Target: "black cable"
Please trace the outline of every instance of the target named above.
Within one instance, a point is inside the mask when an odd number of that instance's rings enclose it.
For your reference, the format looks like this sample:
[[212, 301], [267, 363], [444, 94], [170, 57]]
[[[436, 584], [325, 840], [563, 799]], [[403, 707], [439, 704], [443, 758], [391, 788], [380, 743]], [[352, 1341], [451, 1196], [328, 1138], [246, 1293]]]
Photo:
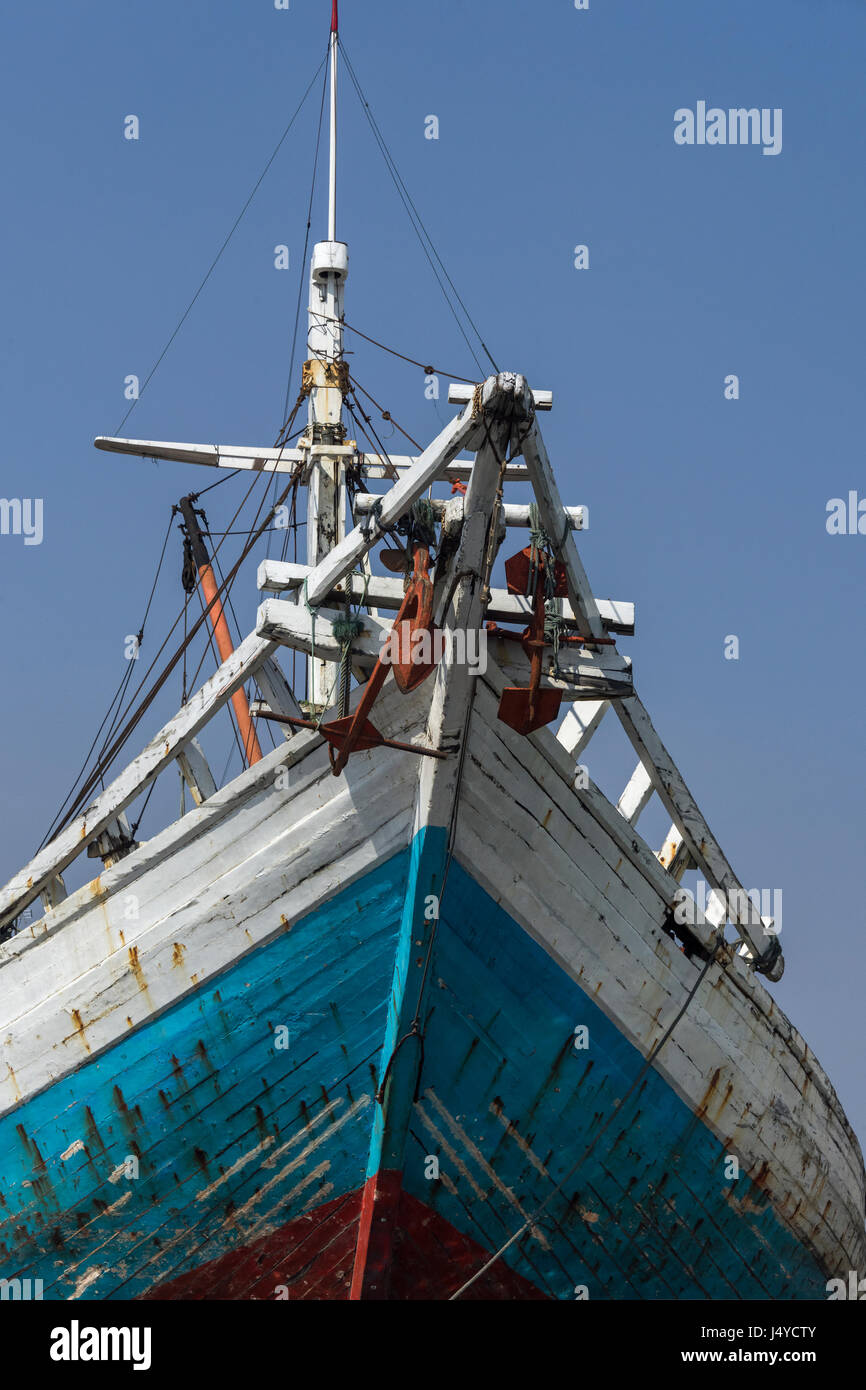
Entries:
[[432, 258], [430, 252], [438, 263], [484, 352], [498, 374], [499, 369], [444, 265], [410, 195], [375, 119], [358, 80], [342, 40], [337, 39], [351, 79], [375, 138], [425, 255], [467, 346], [482, 375], [484, 371], [450, 299]]
[[[55, 827], [86, 770], [97, 743], [117, 701], [122, 701], [134, 670], [133, 662], [129, 661], [124, 675], [89, 748], [81, 767], [38, 848], [42, 849], [51, 837]], [[161, 570], [172, 525], [173, 513], [170, 517], [154, 579], [137, 636], [139, 644], [143, 636]], [[121, 705], [119, 705], [111, 727], [102, 744], [103, 749], [115, 725]]]

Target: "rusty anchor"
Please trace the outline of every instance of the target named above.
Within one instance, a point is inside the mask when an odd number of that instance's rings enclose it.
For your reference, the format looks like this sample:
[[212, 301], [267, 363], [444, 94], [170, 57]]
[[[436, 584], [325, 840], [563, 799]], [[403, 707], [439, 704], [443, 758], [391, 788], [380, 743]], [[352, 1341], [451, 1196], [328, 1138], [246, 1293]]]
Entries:
[[[262, 716], [292, 726], [314, 729], [327, 740], [332, 773], [336, 776], [342, 772], [352, 752], [379, 746], [385, 746], [426, 756], [441, 758], [449, 756], [446, 752], [385, 738], [367, 718], [391, 668], [400, 692], [407, 693], [415, 689], [430, 675], [436, 664], [433, 616], [434, 591], [429, 572], [429, 548], [419, 544], [415, 549], [413, 571], [401, 605], [356, 709], [352, 715], [319, 725], [315, 721], [270, 713]], [[419, 637], [427, 639], [433, 659], [427, 662], [414, 659]]]
[[[530, 683], [528, 687], [507, 687], [502, 693], [497, 717], [523, 736], [552, 722], [560, 712], [562, 690], [541, 688], [543, 652], [548, 643], [545, 639], [546, 597], [567, 597], [567, 580], [565, 566], [559, 562], [552, 562], [544, 552], [528, 546], [505, 562], [505, 570], [509, 593], [533, 597], [533, 611], [531, 623], [520, 633], [504, 630], [491, 621], [486, 625], [488, 631], [504, 638], [519, 641], [530, 660]], [[581, 644], [589, 640], [595, 645], [613, 645], [612, 639], [585, 638], [575, 636], [562, 639], [564, 643]], [[551, 567], [552, 584], [546, 585], [548, 565]]]

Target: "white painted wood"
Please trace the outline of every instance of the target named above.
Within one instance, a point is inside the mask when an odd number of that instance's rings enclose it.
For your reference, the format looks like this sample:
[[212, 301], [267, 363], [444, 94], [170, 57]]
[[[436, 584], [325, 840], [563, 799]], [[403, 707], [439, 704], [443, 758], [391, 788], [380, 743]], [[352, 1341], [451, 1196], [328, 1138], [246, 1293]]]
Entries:
[[151, 459], [172, 460], [222, 468], [272, 472], [293, 472], [305, 459], [305, 453], [296, 448], [260, 448], [248, 446], [188, 444], [100, 436], [94, 439], [94, 446], [99, 449]]
[[610, 706], [607, 700], [589, 702], [582, 702], [569, 709], [558, 730], [556, 736], [558, 741], [572, 758], [577, 761], [596, 731]]
[[[283, 715], [302, 717], [301, 708], [275, 656], [264, 661], [257, 671], [256, 680], [264, 698], [264, 702], [270, 711]], [[279, 729], [286, 740], [294, 736], [294, 731], [291, 726], [272, 722], [270, 727], [275, 730]]]
[[69, 895], [62, 875], [58, 875], [54, 878], [49, 880], [41, 892], [40, 897], [43, 906], [47, 911], [57, 906]]
[[[438, 620], [445, 634], [477, 630], [483, 618], [482, 589], [494, 504], [512, 420], [494, 420], [489, 427], [489, 437], [476, 456], [476, 463], [464, 502], [459, 542], [441, 585], [440, 602], [451, 597]], [[467, 731], [467, 720], [477, 681], [466, 665], [457, 663], [451, 644], [427, 683], [432, 684], [427, 730], [432, 748], [457, 750]], [[423, 826], [449, 826], [460, 775], [460, 759], [456, 757], [443, 760], [423, 759], [419, 770], [418, 793], [415, 815], [416, 834]], [[514, 401], [519, 408], [527, 388], [521, 377], [514, 388]]]
[[[690, 854], [712, 885], [725, 895], [735, 892], [743, 893], [743, 888], [709, 828], [685, 782], [654, 728], [640, 699], [635, 695], [629, 699], [615, 701], [615, 709], [639, 757], [653, 780], [654, 785], [681, 834]], [[745, 912], [737, 912], [737, 926], [757, 958], [761, 958], [778, 941], [778, 937], [764, 935], [747, 921]], [[784, 960], [780, 952], [767, 977], [777, 981], [783, 972]]]
[[196, 739], [191, 739], [177, 755], [177, 761], [183, 777], [196, 805], [200, 805], [217, 791], [216, 783], [204, 753]]
[[[167, 460], [237, 470], [285, 473], [291, 473], [322, 453], [357, 462], [366, 476], [373, 480], [391, 480], [414, 467], [420, 456], [369, 454], [358, 450], [356, 444], [328, 447], [327, 451], [312, 446], [288, 448], [165, 442], [100, 436], [94, 439], [94, 446], [102, 450], [139, 457], [149, 460]], [[471, 476], [472, 460], [455, 460], [443, 466], [436, 478], [444, 482], [467, 481]], [[508, 465], [506, 481], [529, 482], [529, 475], [525, 465], [515, 462]]]
[[[257, 633], [286, 647], [310, 655], [314, 651], [331, 662], [339, 661], [342, 654], [342, 643], [334, 636], [333, 623], [344, 615], [335, 610], [321, 608], [312, 612], [302, 604], [286, 600], [268, 599], [259, 607], [257, 619]], [[361, 614], [365, 629], [352, 643], [353, 651], [376, 660], [392, 623]]]
[[[464, 405], [471, 401], [474, 388], [472, 384], [466, 383], [453, 383], [449, 383], [447, 398], [449, 403]], [[534, 408], [541, 411], [548, 411], [552, 409], [553, 401], [553, 392], [548, 390], [537, 390], [531, 389], [531, 395]]]
[[244, 641], [214, 675], [160, 731], [144, 750], [90, 805], [85, 812], [63, 830], [0, 890], [0, 927], [10, 921], [41, 893], [44, 886], [59, 873], [176, 758], [178, 753], [258, 668], [275, 649], [276, 643], [253, 634]]
[[[560, 647], [555, 670], [552, 650], [545, 650], [542, 660], [543, 684], [570, 693], [570, 699], [593, 698], [593, 691], [606, 698], [628, 694], [632, 688], [631, 659], [608, 647], [590, 649], [578, 646]], [[530, 662], [519, 643], [511, 639], [502, 639], [492, 632], [487, 634], [487, 652], [501, 669], [509, 685], [528, 686], [530, 678]]]
[[136, 847], [133, 832], [127, 816], [122, 810], [118, 815], [110, 820], [103, 831], [88, 845], [86, 853], [91, 858], [101, 857], [106, 868], [110, 867]]
[[[231, 963], [252, 946], [272, 938], [408, 842], [417, 777], [416, 760], [388, 747], [354, 755], [341, 778], [332, 778], [324, 742], [314, 730], [300, 730], [290, 744], [283, 744], [138, 850], [66, 899], [55, 911], [0, 946], [0, 1113], [97, 1053]], [[422, 736], [425, 704], [418, 692], [403, 697], [391, 682], [377, 701], [376, 720], [387, 737]], [[182, 944], [182, 969], [172, 959], [176, 942]], [[77, 1033], [70, 1023], [74, 1010], [83, 1025]], [[130, 949], [135, 948], [136, 969], [130, 969]]]
[[592, 591], [570, 529], [566, 524], [563, 506], [548, 455], [536, 421], [524, 439], [522, 448], [538, 503], [541, 522], [555, 549], [555, 553], [565, 565], [570, 600], [582, 635], [604, 636], [604, 631]]
[[[507, 527], [528, 529], [530, 525], [530, 504], [504, 503], [501, 509], [501, 518]], [[588, 521], [588, 508], [583, 505], [566, 507], [563, 513], [574, 531], [586, 529]], [[357, 493], [353, 500], [354, 511], [363, 514], [369, 514], [381, 499], [380, 494], [368, 493]], [[446, 508], [450, 503], [450, 499], [440, 499], [432, 498], [430, 503], [437, 519], [441, 520]]]
[[[403, 600], [405, 588], [402, 577], [391, 575], [371, 575], [368, 582], [363, 576], [353, 574], [348, 576], [326, 596], [325, 602], [334, 605], [343, 600], [348, 591], [354, 604], [366, 597], [370, 605], [390, 610], [398, 610]], [[297, 592], [312, 571], [304, 564], [267, 559], [261, 562], [258, 569], [257, 583], [260, 590], [272, 593]], [[511, 594], [505, 589], [493, 588], [485, 616], [489, 620], [523, 626], [528, 623], [532, 615], [531, 601], [524, 596]], [[634, 630], [634, 604], [598, 598], [597, 603], [601, 619], [607, 631], [631, 635]], [[576, 623], [568, 600], [555, 600], [561, 617], [568, 623]]]
[[680, 881], [686, 872], [696, 866], [684, 843], [682, 835], [675, 824], [672, 824], [657, 855], [659, 861], [673, 877]]
[[[646, 897], [638, 881], [620, 877], [625, 865], [610, 857], [603, 864], [581, 835], [574, 804], [584, 798], [540, 787], [537, 801], [529, 790], [535, 780], [524, 759], [532, 744], [550, 741], [544, 729], [522, 745], [505, 730], [500, 742], [513, 751], [494, 758], [489, 741], [496, 733], [486, 712], [477, 703], [475, 716], [485, 745], [467, 766], [458, 827], [457, 856], [461, 863], [584, 989], [646, 1056], [678, 1011], [697, 971], [658, 928], [664, 904]], [[830, 1084], [786, 1019], [778, 1032], [779, 1011], [757, 979], [733, 957], [722, 972], [717, 966], [677, 1028], [676, 1041], [664, 1049], [655, 1065], [689, 1106], [754, 1175], [802, 1240], [814, 1249], [816, 1238], [831, 1269], [862, 1256], [862, 1164], [856, 1142]], [[510, 1114], [508, 1093], [498, 1090], [505, 1112]], [[521, 873], [508, 872], [518, 862]]]
[[[358, 456], [366, 477], [370, 480], [392, 479], [395, 471], [399, 474], [412, 467], [420, 456], [412, 456], [363, 454]], [[468, 482], [472, 475], [473, 463], [469, 460], [456, 460], [443, 467], [437, 475], [436, 481], [453, 483], [457, 481]], [[528, 470], [524, 464], [517, 462], [508, 462], [504, 481], [528, 484], [530, 480]]]
[[642, 812], [650, 801], [654, 791], [653, 781], [642, 762], [638, 763], [617, 804], [617, 808], [626, 820], [632, 825], [636, 825]]

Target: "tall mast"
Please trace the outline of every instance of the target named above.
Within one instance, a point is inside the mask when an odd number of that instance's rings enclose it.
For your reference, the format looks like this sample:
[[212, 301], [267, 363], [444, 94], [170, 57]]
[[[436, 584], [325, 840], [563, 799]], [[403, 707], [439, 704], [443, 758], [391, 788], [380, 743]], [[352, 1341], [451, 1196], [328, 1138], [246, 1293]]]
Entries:
[[[308, 425], [300, 445], [307, 448], [310, 461], [307, 521], [307, 563], [314, 567], [345, 535], [345, 428], [343, 424], [343, 399], [348, 387], [348, 371], [343, 359], [343, 290], [348, 271], [348, 246], [336, 238], [338, 0], [332, 0], [330, 43], [330, 107], [328, 240], [316, 244], [312, 254], [308, 322], [308, 359], [304, 365], [303, 385], [308, 391]], [[308, 703], [318, 709], [336, 699], [337, 665], [311, 656], [308, 660]]]
[[329, 207], [328, 237], [331, 242], [336, 241], [336, 173], [337, 77], [338, 17], [338, 0], [333, 0], [330, 42], [330, 110]]

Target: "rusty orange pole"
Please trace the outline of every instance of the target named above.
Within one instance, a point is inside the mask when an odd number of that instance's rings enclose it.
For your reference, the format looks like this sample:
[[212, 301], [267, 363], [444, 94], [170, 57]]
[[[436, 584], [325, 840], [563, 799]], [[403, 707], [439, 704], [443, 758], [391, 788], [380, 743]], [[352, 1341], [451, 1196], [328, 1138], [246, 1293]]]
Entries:
[[[223, 663], [230, 657], [234, 649], [221, 601], [217, 596], [218, 587], [194, 506], [194, 494], [181, 499], [179, 504], [206, 605], [211, 604], [208, 613], [220, 658]], [[262, 758], [262, 752], [254, 727], [245, 691], [241, 688], [230, 698], [247, 764], [251, 766]]]

